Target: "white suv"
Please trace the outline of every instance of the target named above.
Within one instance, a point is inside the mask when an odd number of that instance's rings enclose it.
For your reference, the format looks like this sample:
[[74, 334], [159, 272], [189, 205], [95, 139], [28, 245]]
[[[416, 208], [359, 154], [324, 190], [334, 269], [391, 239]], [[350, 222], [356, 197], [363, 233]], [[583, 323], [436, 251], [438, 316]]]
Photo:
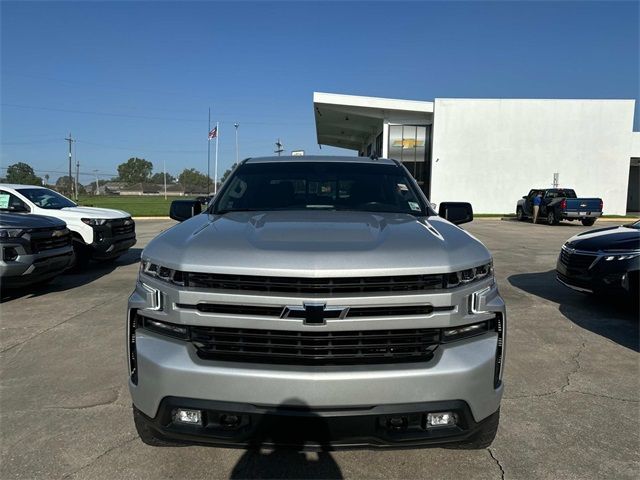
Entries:
[[79, 206], [68, 198], [48, 188], [30, 185], [0, 184], [0, 201], [8, 204], [4, 207], [13, 212], [25, 212], [53, 217], [63, 220], [72, 233], [74, 249], [77, 263], [81, 265], [87, 263], [89, 259], [104, 260], [114, 259], [121, 255], [136, 243], [135, 224], [129, 213], [119, 210]]

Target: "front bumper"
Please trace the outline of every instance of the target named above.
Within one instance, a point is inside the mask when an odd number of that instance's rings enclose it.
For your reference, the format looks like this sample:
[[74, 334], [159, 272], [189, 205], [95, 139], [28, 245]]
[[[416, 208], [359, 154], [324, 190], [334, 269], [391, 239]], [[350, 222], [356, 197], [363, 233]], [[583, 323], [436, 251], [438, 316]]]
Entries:
[[556, 266], [557, 280], [568, 288], [585, 293], [594, 293], [637, 296], [637, 280], [640, 267], [640, 258], [621, 261], [616, 260], [610, 261], [605, 260], [606, 255], [601, 255], [587, 268], [571, 269], [559, 259]]
[[[480, 422], [498, 410], [503, 390], [501, 382], [494, 388], [499, 335], [493, 332], [464, 340], [439, 345], [432, 359], [423, 362], [337, 366], [278, 365], [201, 359], [192, 343], [157, 334], [145, 329], [137, 329], [133, 335], [136, 363], [136, 382], [130, 381], [129, 385], [134, 405], [149, 418], [156, 419], [164, 399], [177, 396], [196, 400], [278, 406], [301, 402], [315, 412], [325, 409], [370, 409], [379, 406], [433, 402], [461, 401], [468, 405], [472, 421]], [[309, 327], [299, 319], [216, 314], [180, 309], [178, 305], [203, 301], [234, 303], [274, 303], [290, 305], [312, 300], [307, 296], [289, 297], [263, 296], [222, 293], [174, 286], [152, 279], [145, 279], [145, 286], [139, 282], [129, 301], [129, 315], [134, 308], [147, 317], [177, 324], [308, 331], [309, 328], [334, 331], [444, 327], [460, 326], [491, 318], [500, 313], [506, 326], [505, 306], [492, 279], [446, 292], [424, 294], [365, 297], [333, 297], [325, 299], [328, 305], [363, 305], [403, 303], [428, 304], [435, 306], [452, 306], [453, 310], [426, 315], [327, 320], [326, 325]], [[470, 300], [480, 291], [472, 311]], [[504, 353], [504, 328], [501, 347]], [[127, 339], [133, 338], [128, 330]]]
[[74, 257], [71, 246], [62, 248], [49, 250], [41, 253], [31, 254], [19, 254], [15, 260], [11, 261], [6, 261], [0, 260], [0, 276], [3, 288], [19, 287], [44, 281], [61, 273], [73, 265]]
[[[462, 441], [472, 438], [490, 418], [476, 423], [467, 404], [461, 401], [431, 402], [369, 406], [362, 408], [312, 410], [307, 406], [292, 399], [286, 404], [270, 406], [200, 400], [176, 397], [167, 397], [161, 402], [156, 418], [150, 418], [138, 410], [134, 410], [136, 421], [144, 423], [156, 436], [168, 441], [209, 444], [224, 447], [257, 448], [283, 447], [308, 450], [323, 451], [345, 448], [378, 447], [407, 448]], [[202, 410], [203, 425], [186, 425], [173, 421], [176, 407]], [[455, 426], [427, 427], [426, 419], [427, 412], [454, 412], [458, 420]]]

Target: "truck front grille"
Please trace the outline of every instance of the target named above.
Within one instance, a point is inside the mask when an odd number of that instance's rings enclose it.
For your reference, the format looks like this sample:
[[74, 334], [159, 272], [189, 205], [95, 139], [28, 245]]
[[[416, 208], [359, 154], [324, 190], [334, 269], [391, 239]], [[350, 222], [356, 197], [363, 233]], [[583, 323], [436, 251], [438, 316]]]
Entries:
[[133, 233], [135, 229], [135, 223], [129, 219], [125, 220], [121, 219], [111, 220], [108, 222], [111, 228], [113, 236], [118, 236]]
[[47, 230], [31, 231], [31, 249], [33, 253], [37, 253], [49, 250], [65, 247], [71, 245], [71, 235], [69, 229], [63, 229]]
[[[286, 305], [276, 306], [270, 306], [231, 304], [215, 304], [209, 303], [187, 304], [177, 303], [176, 307], [181, 309], [192, 310], [197, 310], [204, 313], [211, 313], [247, 316], [258, 316], [281, 317], [285, 316]], [[410, 316], [426, 316], [436, 312], [443, 312], [455, 310], [455, 306], [441, 306], [435, 307], [431, 305], [401, 305], [397, 306], [351, 307], [349, 307], [346, 312], [343, 318], [358, 317]], [[304, 311], [299, 312], [293, 311], [286, 315], [288, 318], [304, 318]], [[332, 311], [330, 310], [325, 313], [326, 318], [339, 318], [338, 311]]]
[[223, 290], [240, 290], [238, 291], [326, 294], [355, 293], [382, 292], [415, 292], [430, 290], [443, 289], [444, 275], [439, 274], [429, 275], [368, 277], [338, 278], [299, 278], [213, 274], [188, 272], [185, 276], [185, 281], [190, 287], [194, 287]]
[[232, 361], [266, 363], [328, 365], [408, 362], [425, 361], [431, 359], [440, 339], [439, 329], [416, 329], [394, 330], [310, 332], [191, 326], [191, 341], [201, 358]]

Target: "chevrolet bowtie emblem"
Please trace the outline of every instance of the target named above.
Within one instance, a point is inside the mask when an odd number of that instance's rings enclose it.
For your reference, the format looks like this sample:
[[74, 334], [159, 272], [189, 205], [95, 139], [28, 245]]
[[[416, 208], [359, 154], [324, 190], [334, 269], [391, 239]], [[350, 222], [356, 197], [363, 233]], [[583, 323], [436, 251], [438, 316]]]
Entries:
[[326, 319], [344, 319], [349, 311], [349, 307], [333, 306], [327, 306], [323, 303], [304, 303], [303, 306], [285, 306], [279, 318], [302, 318], [305, 325], [322, 325], [326, 324]]

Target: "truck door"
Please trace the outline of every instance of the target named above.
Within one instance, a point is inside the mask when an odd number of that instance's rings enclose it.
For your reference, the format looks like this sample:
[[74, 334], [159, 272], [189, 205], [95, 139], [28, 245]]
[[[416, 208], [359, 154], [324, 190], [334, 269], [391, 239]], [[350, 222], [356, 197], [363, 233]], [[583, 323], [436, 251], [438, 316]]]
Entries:
[[523, 206], [525, 214], [528, 215], [532, 215], [533, 211], [532, 207], [533, 203], [533, 198], [537, 195], [538, 191], [539, 190], [532, 189], [529, 193], [526, 198]]

